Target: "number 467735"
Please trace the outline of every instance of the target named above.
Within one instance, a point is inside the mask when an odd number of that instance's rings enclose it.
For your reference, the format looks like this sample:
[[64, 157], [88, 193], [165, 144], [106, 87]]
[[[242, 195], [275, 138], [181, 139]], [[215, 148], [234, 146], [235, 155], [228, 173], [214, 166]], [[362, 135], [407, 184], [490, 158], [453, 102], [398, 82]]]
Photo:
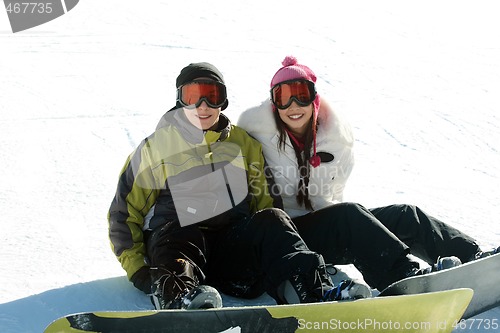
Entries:
[[48, 14], [52, 13], [52, 3], [48, 2], [18, 2], [12, 3], [12, 2], [7, 5], [6, 9], [8, 13], [21, 14], [36, 14], [34, 13], [43, 14]]

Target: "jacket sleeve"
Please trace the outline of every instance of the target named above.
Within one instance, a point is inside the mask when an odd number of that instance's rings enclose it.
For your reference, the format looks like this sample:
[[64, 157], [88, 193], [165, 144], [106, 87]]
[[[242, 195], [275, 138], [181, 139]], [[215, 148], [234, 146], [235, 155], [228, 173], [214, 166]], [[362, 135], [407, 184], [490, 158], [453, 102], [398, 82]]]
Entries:
[[341, 164], [337, 170], [340, 170], [334, 180], [334, 185], [332, 201], [334, 203], [339, 203], [343, 201], [343, 195], [346, 184], [349, 177], [350, 176], [354, 166], [354, 152], [352, 148], [353, 147], [349, 147], [344, 149], [343, 156], [340, 156]]
[[121, 172], [115, 196], [111, 204], [108, 215], [109, 229], [109, 236], [112, 250], [117, 257], [126, 272], [129, 279], [143, 266], [146, 266], [146, 248], [144, 242], [143, 225], [144, 227], [144, 218], [155, 202], [158, 192], [154, 185], [154, 179], [148, 161], [147, 154], [147, 149], [143, 149], [145, 141], [128, 158]]
[[272, 190], [273, 181], [272, 174], [265, 161], [262, 150], [261, 144], [256, 140], [252, 138], [245, 132], [244, 133], [247, 137], [244, 154], [245, 154], [248, 166], [248, 174], [249, 190], [252, 196], [251, 209], [254, 212], [267, 208], [274, 208], [272, 207], [282, 208], [282, 202], [279, 194], [274, 194]]

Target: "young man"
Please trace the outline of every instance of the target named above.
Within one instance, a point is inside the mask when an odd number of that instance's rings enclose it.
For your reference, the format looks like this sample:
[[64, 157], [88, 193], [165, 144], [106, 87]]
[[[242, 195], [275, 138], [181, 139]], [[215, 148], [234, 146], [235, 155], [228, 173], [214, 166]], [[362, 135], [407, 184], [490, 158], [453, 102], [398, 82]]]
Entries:
[[[193, 63], [182, 69], [176, 81], [177, 91], [177, 104], [162, 117], [155, 132], [144, 140], [128, 158], [120, 175], [117, 190], [109, 211], [109, 235], [113, 251], [135, 286], [146, 293], [151, 293], [156, 308], [210, 308], [223, 306], [220, 295], [211, 285], [228, 294], [241, 297], [256, 297], [266, 290], [278, 303], [309, 302], [367, 296], [370, 288], [346, 280], [335, 289], [326, 271], [322, 256], [308, 249], [285, 212], [274, 207], [279, 203], [269, 192], [270, 181], [266, 177], [261, 145], [240, 128], [233, 126], [221, 112], [229, 106], [223, 77], [219, 70], [209, 63]], [[340, 293], [343, 288], [348, 292]]]

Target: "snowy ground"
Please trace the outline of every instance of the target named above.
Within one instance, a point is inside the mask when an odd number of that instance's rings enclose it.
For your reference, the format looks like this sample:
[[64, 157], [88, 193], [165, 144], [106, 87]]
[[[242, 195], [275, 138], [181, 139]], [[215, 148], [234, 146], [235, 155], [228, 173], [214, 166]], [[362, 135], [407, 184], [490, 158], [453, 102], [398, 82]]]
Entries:
[[[328, 8], [299, 1], [189, 1], [169, 1], [83, 0], [69, 13], [53, 21], [21, 33], [12, 34], [5, 11], [0, 10], [0, 185], [1, 228], [0, 239], [0, 332], [40, 332], [51, 320], [68, 313], [91, 310], [127, 310], [151, 308], [149, 300], [129, 284], [108, 245], [106, 213], [115, 189], [118, 174], [127, 155], [154, 127], [159, 118], [174, 102], [174, 82], [179, 70], [190, 62], [209, 61], [217, 65], [225, 75], [231, 103], [225, 113], [235, 122], [239, 113], [267, 97], [269, 81], [286, 54], [293, 54], [317, 72], [319, 92], [348, 117], [355, 129], [357, 164], [346, 190], [346, 200], [359, 202], [371, 207], [394, 203], [412, 203], [477, 238], [484, 247], [500, 246], [500, 133], [498, 129], [500, 102], [500, 26], [494, 1], [328, 1]], [[456, 332], [489, 332], [477, 318]], [[479, 318], [500, 320], [500, 307], [484, 314]], [[227, 299], [228, 304], [238, 304], [238, 300]]]

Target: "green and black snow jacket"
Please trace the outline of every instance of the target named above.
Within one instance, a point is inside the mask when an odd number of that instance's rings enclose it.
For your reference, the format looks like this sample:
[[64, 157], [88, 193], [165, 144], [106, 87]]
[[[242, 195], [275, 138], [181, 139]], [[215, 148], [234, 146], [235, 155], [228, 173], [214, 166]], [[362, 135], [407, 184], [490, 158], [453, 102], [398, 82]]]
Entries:
[[202, 228], [218, 228], [238, 219], [246, 218], [259, 210], [275, 206], [279, 207], [279, 199], [272, 196], [269, 191], [270, 180], [266, 176], [266, 169], [261, 144], [246, 133], [243, 129], [230, 124], [228, 118], [221, 114], [217, 131], [201, 131], [189, 123], [181, 109], [172, 109], [163, 116], [154, 133], [142, 141], [127, 159], [119, 178], [116, 194], [111, 204], [108, 216], [111, 247], [126, 272], [129, 279], [143, 266], [147, 265], [147, 255], [144, 240], [144, 232], [173, 221], [185, 226], [195, 224]]

